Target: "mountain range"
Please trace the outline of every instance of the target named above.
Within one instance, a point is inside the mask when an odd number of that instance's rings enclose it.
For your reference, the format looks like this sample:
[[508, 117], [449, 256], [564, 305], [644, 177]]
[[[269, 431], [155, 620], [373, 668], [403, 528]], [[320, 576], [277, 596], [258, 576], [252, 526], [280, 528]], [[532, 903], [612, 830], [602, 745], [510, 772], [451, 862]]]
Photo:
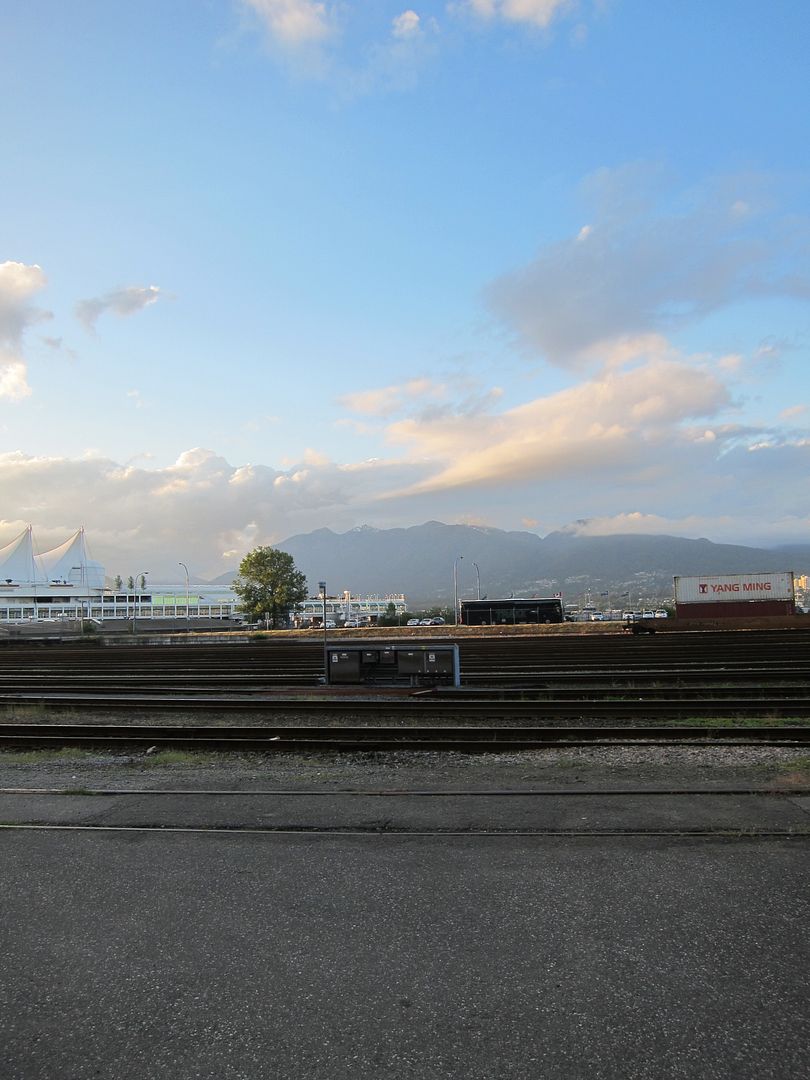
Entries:
[[[317, 593], [317, 583], [325, 579], [330, 596], [349, 590], [355, 595], [405, 594], [411, 607], [452, 603], [455, 563], [459, 597], [476, 597], [479, 577], [481, 596], [495, 597], [562, 593], [567, 597], [586, 592], [625, 591], [665, 596], [671, 594], [673, 576], [792, 570], [799, 574], [810, 568], [810, 544], [765, 549], [664, 535], [638, 535], [584, 536], [560, 530], [541, 537], [534, 533], [430, 521], [418, 526], [385, 530], [362, 526], [341, 534], [325, 528], [291, 537], [275, 546], [293, 556], [297, 567], [306, 574], [311, 594]], [[215, 579], [211, 584], [228, 585], [236, 574], [230, 572]]]

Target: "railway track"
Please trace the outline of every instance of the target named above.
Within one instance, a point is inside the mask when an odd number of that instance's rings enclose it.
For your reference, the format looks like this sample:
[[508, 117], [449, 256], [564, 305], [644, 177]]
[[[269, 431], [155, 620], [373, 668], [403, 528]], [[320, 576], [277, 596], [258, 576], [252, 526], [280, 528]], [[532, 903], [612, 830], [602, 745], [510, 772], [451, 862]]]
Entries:
[[[272, 639], [264, 643], [100, 646], [76, 644], [43, 648], [11, 644], [0, 650], [0, 711], [12, 721], [21, 709], [38, 710], [43, 721], [64, 710], [93, 718], [139, 716], [229, 717], [228, 725], [237, 724], [240, 712], [261, 718], [262, 723], [351, 725], [355, 721], [367, 727], [382, 720], [403, 725], [470, 723], [548, 727], [556, 723], [605, 725], [614, 722], [646, 725], [692, 719], [728, 718], [740, 722], [810, 722], [810, 630], [674, 633], [644, 639], [618, 635], [460, 638], [462, 687], [419, 692], [322, 687], [323, 640]], [[376, 642], [364, 637], [363, 647], [391, 643], [391, 637]]]
[[530, 724], [546, 724], [553, 720], [582, 720], [599, 721], [614, 718], [644, 722], [659, 719], [709, 718], [810, 720], [810, 696], [722, 696], [678, 696], [588, 697], [500, 700], [435, 696], [413, 697], [384, 697], [272, 696], [253, 694], [104, 694], [22, 692], [0, 695], [0, 707], [10, 711], [22, 708], [86, 713], [217, 714], [260, 714], [269, 718], [280, 715], [329, 716], [337, 724], [355, 716], [384, 717], [414, 724], [426, 718], [505, 720], [518, 719]]
[[206, 727], [133, 725], [108, 725], [0, 724], [0, 749], [51, 749], [69, 747], [110, 750], [165, 749], [230, 752], [336, 751], [449, 750], [464, 752], [497, 752], [562, 747], [625, 746], [766, 746], [805, 747], [810, 745], [810, 728], [770, 727], [753, 728], [620, 727], [472, 728], [467, 726], [441, 727], [322, 726], [316, 727]]

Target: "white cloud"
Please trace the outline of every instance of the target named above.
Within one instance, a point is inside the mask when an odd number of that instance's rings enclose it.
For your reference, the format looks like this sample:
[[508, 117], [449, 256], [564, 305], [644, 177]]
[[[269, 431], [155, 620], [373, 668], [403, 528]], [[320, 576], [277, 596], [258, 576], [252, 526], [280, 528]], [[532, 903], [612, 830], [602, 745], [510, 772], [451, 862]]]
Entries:
[[413, 457], [433, 462], [431, 474], [412, 488], [412, 492], [439, 491], [462, 487], [534, 483], [576, 475], [590, 478], [607, 470], [617, 475], [636, 471], [640, 455], [672, 453], [689, 438], [682, 426], [700, 417], [713, 416], [731, 403], [726, 385], [701, 365], [673, 359], [651, 358], [628, 370], [605, 369], [601, 374], [574, 387], [499, 413], [481, 412], [471, 424], [469, 416], [458, 411], [399, 420], [388, 425], [388, 437], [393, 443], [407, 445]]
[[[422, 15], [413, 8], [406, 8], [391, 18], [389, 35], [375, 38], [377, 19], [370, 17], [359, 0], [233, 0], [264, 32], [276, 56], [293, 65], [297, 75], [326, 81], [334, 86], [341, 98], [350, 100], [373, 92], [412, 89], [423, 66], [437, 55], [442, 30], [441, 15]], [[499, 23], [544, 30], [563, 12], [578, 9], [578, 0], [448, 0], [443, 9], [451, 15], [465, 15], [479, 23]], [[582, 23], [574, 34], [580, 38], [586, 33]]]
[[708, 524], [715, 530], [721, 521], [728, 525], [733, 520], [728, 517], [716, 517], [710, 520], [693, 514], [678, 518], [668, 517], [664, 515], [630, 511], [609, 516], [584, 519], [571, 523], [561, 530], [571, 535], [582, 536], [602, 536], [632, 534], [642, 535], [663, 534], [687, 537], [698, 537], [703, 535]]
[[415, 378], [400, 384], [348, 394], [341, 398], [341, 403], [351, 411], [367, 416], [380, 417], [390, 416], [400, 411], [406, 403], [417, 401], [440, 401], [446, 397], [446, 387], [426, 378]]
[[484, 20], [500, 19], [507, 22], [523, 23], [544, 29], [549, 26], [556, 16], [573, 6], [570, 0], [461, 0], [461, 3], [451, 4], [451, 8], [466, 10]]
[[810, 297], [810, 278], [803, 267], [803, 246], [807, 239], [807, 222], [779, 217], [777, 211], [729, 214], [725, 188], [736, 185], [728, 180], [716, 190], [678, 194], [660, 190], [660, 177], [647, 167], [629, 166], [614, 170], [601, 170], [583, 184], [583, 194], [597, 209], [591, 223], [569, 238], [545, 245], [528, 265], [502, 276], [487, 289], [486, 298], [493, 312], [511, 330], [519, 347], [561, 366], [575, 366], [596, 360], [619, 340], [650, 334], [669, 334], [735, 301], [767, 295]]
[[420, 16], [414, 11], [409, 9], [403, 12], [394, 18], [392, 22], [392, 32], [395, 37], [400, 38], [408, 38], [416, 35], [420, 33]]
[[287, 46], [297, 46], [323, 42], [332, 32], [329, 13], [335, 8], [332, 4], [328, 10], [326, 4], [317, 0], [241, 0], [247, 7], [253, 10], [260, 19], [271, 39]]
[[157, 302], [161, 291], [157, 285], [131, 286], [112, 291], [100, 297], [85, 299], [77, 302], [75, 309], [77, 316], [89, 330], [94, 329], [96, 322], [101, 315], [110, 312], [120, 317], [130, 316]]
[[20, 400], [31, 395], [31, 390], [27, 380], [27, 371], [26, 366], [23, 362], [7, 358], [5, 354], [0, 351], [0, 398], [7, 398], [11, 400]]
[[31, 391], [27, 381], [27, 370], [22, 351], [25, 332], [33, 324], [51, 317], [49, 312], [34, 307], [30, 299], [45, 287], [47, 280], [41, 268], [37, 264], [29, 265], [13, 261], [0, 262], [0, 398], [19, 400], [29, 395]]

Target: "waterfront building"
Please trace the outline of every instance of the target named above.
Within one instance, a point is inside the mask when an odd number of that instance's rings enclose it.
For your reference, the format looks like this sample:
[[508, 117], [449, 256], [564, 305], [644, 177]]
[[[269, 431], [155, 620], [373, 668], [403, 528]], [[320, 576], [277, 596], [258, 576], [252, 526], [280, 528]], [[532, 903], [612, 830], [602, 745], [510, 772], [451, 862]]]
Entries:
[[218, 589], [187, 594], [174, 588], [165, 590], [138, 588], [116, 591], [106, 587], [104, 567], [89, 556], [84, 528], [79, 529], [60, 546], [36, 553], [32, 528], [30, 524], [20, 535], [0, 550], [0, 622], [12, 623], [87, 619], [96, 621], [138, 619], [225, 619], [235, 617], [237, 600], [229, 591]]

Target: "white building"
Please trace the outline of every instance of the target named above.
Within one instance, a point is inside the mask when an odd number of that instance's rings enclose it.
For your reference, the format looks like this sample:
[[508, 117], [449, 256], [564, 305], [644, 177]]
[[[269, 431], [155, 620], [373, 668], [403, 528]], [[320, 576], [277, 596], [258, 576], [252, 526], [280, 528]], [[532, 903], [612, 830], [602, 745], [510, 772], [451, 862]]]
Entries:
[[237, 600], [230, 594], [217, 593], [208, 596], [177, 591], [137, 589], [115, 592], [105, 586], [104, 566], [89, 557], [84, 529], [80, 529], [59, 546], [36, 554], [32, 527], [28, 526], [18, 537], [0, 550], [0, 622], [20, 622], [85, 618], [95, 620], [145, 618], [226, 618], [234, 616]]
[[[333, 621], [338, 627], [354, 620], [360, 625], [370, 625], [378, 622], [380, 618], [391, 613], [390, 609], [393, 604], [393, 616], [398, 619], [405, 614], [407, 607], [405, 594], [394, 594], [382, 596], [358, 597], [353, 595], [347, 590], [339, 596], [326, 596], [326, 622]], [[297, 606], [293, 615], [293, 623], [300, 626], [322, 625], [324, 616], [324, 599], [320, 596], [308, 598]]]

